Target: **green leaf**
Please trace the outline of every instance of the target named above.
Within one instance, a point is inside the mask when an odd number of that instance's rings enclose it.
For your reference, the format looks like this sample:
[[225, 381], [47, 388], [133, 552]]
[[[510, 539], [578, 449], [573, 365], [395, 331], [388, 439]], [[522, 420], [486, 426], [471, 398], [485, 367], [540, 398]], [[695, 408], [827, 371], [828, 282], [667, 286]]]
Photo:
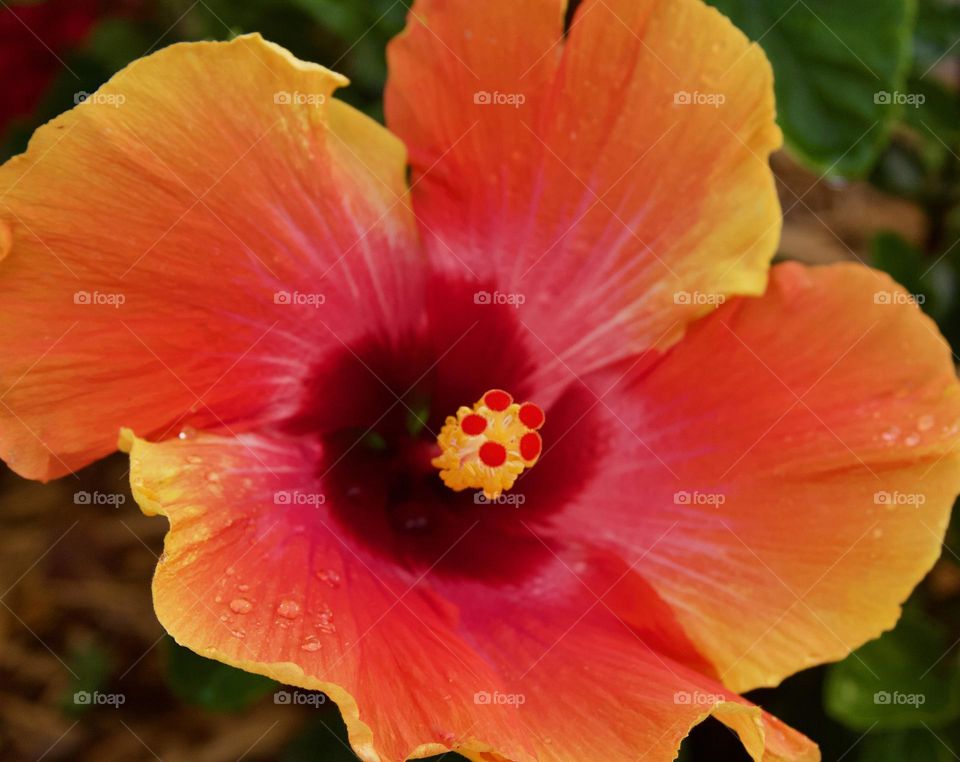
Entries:
[[853, 729], [862, 731], [907, 728], [942, 725], [960, 716], [960, 672], [951, 656], [936, 661], [949, 651], [950, 641], [943, 627], [918, 610], [908, 608], [896, 628], [862, 647], [842, 662], [831, 667], [824, 684], [824, 702], [827, 713], [835, 719]]
[[921, 252], [900, 236], [893, 232], [884, 231], [877, 234], [871, 242], [871, 265], [886, 272], [913, 294], [921, 293], [923, 287], [920, 279], [923, 271], [923, 262]]
[[325, 762], [359, 762], [359, 758], [353, 753], [349, 743], [348, 732], [336, 705], [331, 701], [317, 707], [316, 715], [308, 721], [303, 728], [287, 745], [280, 757], [281, 762], [316, 762], [321, 759]]
[[929, 263], [920, 251], [896, 233], [885, 231], [877, 234], [871, 242], [870, 253], [872, 266], [885, 271], [912, 294], [925, 312], [938, 319], [944, 316], [946, 307], [951, 303], [955, 281], [951, 264], [943, 258]]
[[96, 25], [86, 43], [84, 52], [87, 57], [101, 66], [108, 76], [140, 57], [150, 48], [152, 41], [144, 30], [132, 21], [120, 18], [107, 17]]
[[905, 121], [928, 139], [931, 133], [942, 141], [944, 150], [956, 151], [960, 138], [960, 104], [955, 93], [950, 92], [943, 84], [929, 77], [924, 79], [911, 77], [909, 85], [910, 92], [921, 97], [916, 106], [906, 108], [904, 114]]
[[351, 43], [359, 41], [367, 35], [373, 33], [375, 37], [391, 36], [399, 31], [403, 24], [408, 4], [391, 0], [368, 0], [364, 4], [356, 3], [351, 0], [294, 0], [294, 3], [312, 15], [317, 22]]
[[213, 711], [230, 712], [242, 710], [277, 689], [278, 683], [265, 677], [245, 672], [215, 661], [204, 658], [177, 644], [171, 639], [167, 639], [167, 681], [173, 692], [183, 701]]
[[916, 0], [709, 0], [763, 47], [773, 65], [779, 121], [788, 147], [802, 160], [821, 173], [857, 178], [868, 172], [888, 138], [901, 108], [905, 80], [911, 60], [911, 42]]
[[88, 711], [95, 704], [86, 698], [100, 690], [109, 676], [111, 666], [109, 654], [95, 642], [73, 651], [67, 659], [72, 675], [70, 685], [62, 698], [61, 705], [65, 713], [75, 715]]
[[950, 747], [950, 741], [939, 737], [930, 730], [923, 728], [896, 732], [872, 732], [867, 734], [857, 748], [859, 752], [857, 758], [866, 762], [904, 762], [904, 760], [922, 760], [926, 762], [954, 762], [956, 756]]
[[[359, 758], [351, 751], [346, 727], [335, 704], [331, 701], [319, 706], [316, 718], [311, 718], [305, 725], [302, 731], [290, 741], [280, 756], [280, 762], [360, 762]], [[423, 759], [419, 762], [469, 762], [466, 758], [454, 752], [449, 752]]]
[[882, 153], [870, 176], [870, 182], [885, 193], [917, 201], [922, 199], [927, 190], [929, 165], [925, 160], [925, 156], [913, 146], [900, 141], [894, 140]]
[[952, 51], [957, 52], [957, 42], [960, 37], [960, 7], [948, 0], [920, 0], [918, 10], [914, 39], [914, 70], [918, 76], [923, 77]]

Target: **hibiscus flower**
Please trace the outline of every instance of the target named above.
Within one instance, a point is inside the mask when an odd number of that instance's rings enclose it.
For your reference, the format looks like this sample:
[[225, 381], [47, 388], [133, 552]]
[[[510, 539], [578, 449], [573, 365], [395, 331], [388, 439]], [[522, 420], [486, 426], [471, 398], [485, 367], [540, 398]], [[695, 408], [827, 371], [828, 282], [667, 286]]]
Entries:
[[202, 655], [332, 697], [344, 715], [352, 747], [364, 760], [398, 760], [454, 750], [473, 760], [671, 760], [691, 727], [711, 714], [734, 730], [754, 760], [817, 760], [816, 745], [737, 694], [833, 659], [893, 626], [906, 597], [936, 559], [960, 477], [956, 453], [960, 398], [949, 349], [930, 322], [888, 277], [858, 265], [772, 267], [781, 219], [767, 155], [779, 145], [768, 61], [725, 17], [696, 0], [584, 0], [565, 29], [563, 0], [419, 0], [389, 54], [387, 130], [332, 96], [345, 79], [251, 34], [231, 41], [173, 45], [127, 67], [90, 99], [36, 132], [27, 152], [0, 169], [2, 333], [0, 455], [26, 478], [61, 477], [121, 447], [129, 453], [131, 488], [142, 510], [171, 522], [153, 586], [156, 615], [174, 639]]

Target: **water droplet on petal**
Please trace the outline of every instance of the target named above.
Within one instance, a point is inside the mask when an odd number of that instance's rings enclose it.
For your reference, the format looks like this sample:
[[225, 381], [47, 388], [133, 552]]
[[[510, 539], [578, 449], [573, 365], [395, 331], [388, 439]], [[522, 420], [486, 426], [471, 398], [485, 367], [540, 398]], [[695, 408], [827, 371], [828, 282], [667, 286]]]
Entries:
[[317, 578], [332, 588], [338, 588], [341, 580], [339, 573], [332, 569], [322, 569], [317, 572]]
[[236, 598], [230, 602], [229, 607], [233, 612], [240, 614], [248, 613], [253, 608], [253, 604], [247, 598]]
[[281, 601], [277, 609], [279, 615], [288, 619], [294, 619], [300, 614], [300, 606], [293, 600], [286, 599]]
[[9, 253], [12, 247], [13, 235], [11, 227], [5, 222], [0, 220], [0, 260], [4, 259]]
[[321, 645], [315, 636], [308, 636], [301, 645], [301, 649], [310, 652], [314, 652], [320, 649]]
[[928, 431], [933, 428], [935, 422], [933, 415], [924, 415], [919, 418], [917, 422], [917, 426], [918, 430], [923, 431]]
[[238, 591], [243, 592], [248, 591], [250, 588], [249, 584], [239, 584], [237, 587]]
[[329, 607], [325, 606], [319, 613], [316, 627], [321, 631], [330, 634], [335, 632], [336, 628], [333, 622], [333, 613]]
[[184, 426], [177, 435], [180, 440], [187, 440], [192, 439], [196, 436], [197, 432], [195, 428], [191, 426]]
[[892, 443], [896, 442], [901, 432], [900, 428], [896, 426], [892, 426], [881, 434], [881, 437], [885, 442]]
[[904, 444], [908, 446], [916, 446], [920, 441], [920, 436], [916, 434], [912, 434], [907, 436], [904, 440]]

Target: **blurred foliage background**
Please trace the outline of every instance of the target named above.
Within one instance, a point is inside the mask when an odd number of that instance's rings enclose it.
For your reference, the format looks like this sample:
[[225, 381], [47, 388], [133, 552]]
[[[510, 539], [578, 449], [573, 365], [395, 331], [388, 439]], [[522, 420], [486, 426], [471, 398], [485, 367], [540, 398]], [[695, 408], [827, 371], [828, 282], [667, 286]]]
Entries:
[[[141, 517], [128, 493], [125, 459], [118, 456], [84, 470], [78, 479], [40, 486], [0, 472], [0, 742], [2, 759], [325, 760], [353, 760], [336, 707], [318, 696], [312, 707], [277, 704], [276, 684], [202, 659], [170, 642], [153, 616], [148, 583], [162, 544], [165, 522]], [[909, 289], [957, 351], [960, 341], [960, 3], [943, 0], [710, 0], [766, 49], [775, 69], [779, 116], [787, 147], [773, 159], [786, 221], [780, 256], [814, 263], [855, 259], [889, 272]], [[386, 42], [403, 27], [408, 0], [60, 0], [25, 3], [0, 1], [0, 160], [22, 151], [31, 132], [134, 59], [175, 41], [226, 38], [255, 30], [304, 57], [345, 73], [353, 82], [340, 96], [381, 120]], [[953, 522], [939, 564], [912, 597], [898, 627], [836, 665], [809, 670], [750, 697], [821, 744], [824, 760], [960, 760], [960, 524]], [[680, 752], [684, 761], [747, 759], [729, 732], [710, 721], [695, 730]], [[105, 490], [125, 497], [118, 506], [75, 505], [76, 490]], [[96, 691], [124, 695], [123, 707], [85, 704], [75, 696]], [[896, 696], [923, 696], [922, 700], [898, 701]]]

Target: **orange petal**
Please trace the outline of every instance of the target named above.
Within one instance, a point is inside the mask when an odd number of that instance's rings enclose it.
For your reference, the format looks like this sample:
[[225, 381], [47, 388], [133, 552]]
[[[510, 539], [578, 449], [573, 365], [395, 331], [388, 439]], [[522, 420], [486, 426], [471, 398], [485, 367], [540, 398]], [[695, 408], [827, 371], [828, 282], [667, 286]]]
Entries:
[[[617, 478], [600, 479], [552, 522], [564, 536], [585, 536], [619, 550], [670, 604], [691, 640], [714, 665], [723, 681], [737, 691], [771, 685], [802, 668], [838, 658], [896, 624], [902, 602], [937, 559], [953, 501], [960, 488], [960, 393], [949, 348], [932, 323], [887, 276], [860, 266], [844, 265], [811, 269], [787, 263], [773, 270], [769, 292], [761, 299], [737, 299], [691, 328], [686, 337], [650, 368], [597, 380], [597, 389], [617, 388], [604, 397], [604, 419], [588, 418], [564, 437], [575, 442], [599, 429], [607, 439], [605, 446], [620, 465]], [[540, 470], [559, 452], [542, 456]], [[637, 550], [656, 545], [637, 561]]]
[[455, 750], [471, 759], [580, 760], [602, 754], [604, 760], [670, 760], [690, 727], [712, 713], [739, 733], [754, 760], [816, 760], [814, 744], [702, 675], [654, 650], [596, 599], [620, 586], [625, 595], [604, 595], [604, 600], [638, 600], [622, 563], [608, 568], [593, 557], [586, 571], [572, 572], [579, 564], [568, 551], [526, 586], [445, 574], [442, 561], [463, 550], [455, 543], [428, 569], [412, 571], [397, 559], [371, 553], [357, 538], [339, 531], [316, 475], [316, 446], [249, 435], [237, 439], [206, 435], [152, 445], [125, 432], [121, 445], [130, 452], [133, 493], [145, 513], [166, 515], [171, 525], [154, 581], [154, 603], [161, 623], [179, 642], [205, 656], [297, 686], [324, 691], [341, 706], [354, 750], [364, 759], [391, 762]]
[[725, 17], [697, 0], [587, 0], [580, 5], [566, 38], [562, 30], [563, 2], [552, 0], [527, 3], [418, 0], [409, 17], [407, 31], [389, 47], [391, 75], [386, 94], [387, 123], [409, 146], [413, 171], [415, 208], [432, 255], [453, 272], [491, 278], [499, 291], [525, 296], [520, 315], [534, 334], [544, 337], [576, 372], [629, 353], [676, 340], [687, 322], [713, 309], [725, 294], [761, 294], [780, 231], [779, 207], [766, 157], [781, 141], [775, 124], [771, 69], [759, 47], [750, 43]]
[[333, 332], [346, 341], [360, 329], [353, 307], [362, 294], [368, 319], [389, 326], [396, 320], [398, 297], [414, 269], [398, 264], [413, 251], [413, 227], [405, 207], [404, 151], [399, 142], [371, 120], [329, 96], [347, 80], [323, 67], [298, 61], [282, 49], [251, 34], [226, 43], [175, 44], [129, 66], [87, 100], [36, 132], [26, 153], [0, 167], [0, 296], [7, 311], [0, 332], [0, 455], [21, 475], [46, 479], [77, 468], [113, 450], [122, 423], [159, 435], [183, 426], [234, 428], [276, 416], [289, 404], [301, 367], [289, 357], [308, 359], [315, 348], [337, 344]]
[[[536, 760], [564, 762], [599, 759], [621, 762], [632, 760], [674, 760], [681, 742], [692, 727], [711, 715], [735, 731], [754, 762], [820, 762], [820, 752], [812, 741], [713, 681], [639, 646], [624, 623], [618, 621], [600, 604], [591, 605], [583, 599], [569, 609], [566, 629], [554, 638], [543, 638], [539, 612], [532, 606], [487, 611], [488, 621], [506, 620], [488, 630], [483, 639], [489, 655], [507, 676], [505, 694], [489, 700], [522, 702], [517, 711], [534, 746]], [[478, 624], [477, 611], [467, 626]], [[485, 706], [480, 706], [475, 716], [482, 716]]]
[[[487, 737], [523, 739], [514, 717], [507, 713], [477, 719], [473, 702], [444, 700], [454, 692], [461, 694], [475, 681], [499, 687], [499, 678], [453, 630], [457, 613], [406, 568], [381, 562], [336, 525], [317, 477], [318, 447], [252, 435], [236, 438], [199, 434], [196, 438], [151, 444], [126, 432], [120, 446], [130, 452], [132, 490], [144, 513], [166, 515], [171, 526], [152, 586], [157, 618], [178, 642], [205, 656], [297, 686], [324, 691], [337, 703], [344, 715], [353, 749], [365, 760], [403, 760], [417, 745], [434, 745]], [[472, 748], [487, 750], [478, 740]]]

